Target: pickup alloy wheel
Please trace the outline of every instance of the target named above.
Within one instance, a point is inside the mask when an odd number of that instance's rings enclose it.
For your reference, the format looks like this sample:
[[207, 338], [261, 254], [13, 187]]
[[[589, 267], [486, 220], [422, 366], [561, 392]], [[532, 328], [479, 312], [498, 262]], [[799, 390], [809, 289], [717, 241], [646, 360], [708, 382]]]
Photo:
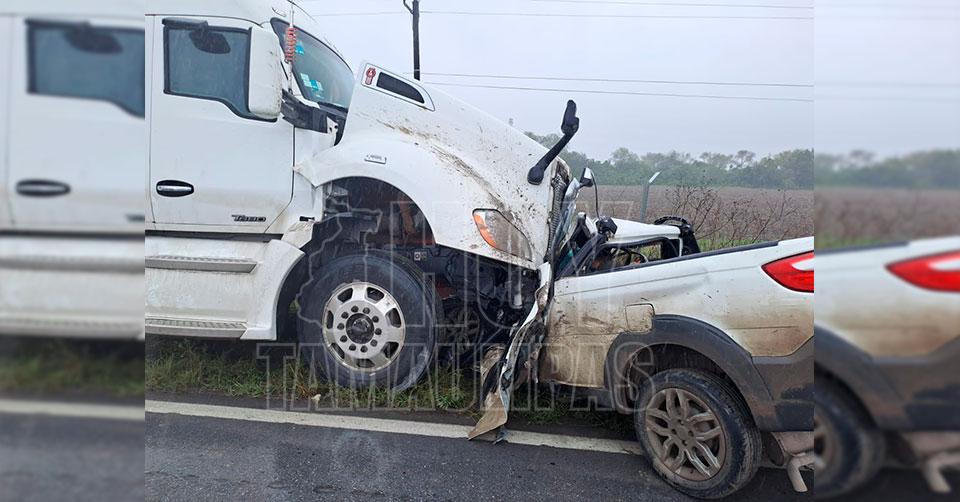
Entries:
[[721, 426], [714, 413], [705, 403], [694, 395], [677, 388], [666, 388], [656, 393], [645, 411], [645, 422], [648, 437], [658, 457], [666, 467], [684, 478], [694, 480], [703, 480], [711, 478], [719, 472], [727, 453]]
[[761, 436], [745, 404], [733, 388], [719, 376], [701, 370], [687, 369], [669, 369], [656, 373], [641, 383], [640, 397], [635, 404], [634, 425], [642, 449], [656, 472], [679, 491], [696, 498], [718, 498], [730, 495], [750, 482], [759, 467], [762, 453]]

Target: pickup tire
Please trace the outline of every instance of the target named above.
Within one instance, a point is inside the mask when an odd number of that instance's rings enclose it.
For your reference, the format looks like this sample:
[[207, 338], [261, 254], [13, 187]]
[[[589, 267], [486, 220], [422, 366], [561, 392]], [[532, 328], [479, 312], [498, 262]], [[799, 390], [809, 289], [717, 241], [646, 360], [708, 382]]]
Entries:
[[302, 355], [310, 367], [342, 387], [359, 388], [380, 387], [400, 392], [414, 385], [428, 369], [435, 353], [437, 321], [440, 309], [432, 281], [413, 263], [401, 256], [386, 253], [373, 252], [339, 257], [317, 268], [301, 290], [298, 320], [298, 336]]
[[725, 497], [737, 491], [750, 482], [758, 470], [762, 453], [761, 435], [740, 397], [724, 380], [707, 372], [689, 369], [669, 369], [657, 373], [641, 383], [640, 398], [635, 405], [634, 420], [635, 430], [642, 449], [655, 471], [676, 489], [692, 497], [711, 499]]
[[886, 443], [883, 433], [876, 428], [867, 414], [851, 394], [843, 388], [818, 374], [814, 385], [815, 443], [815, 453], [823, 465], [817, 467], [815, 474], [815, 493], [817, 498], [835, 497], [852, 491], [868, 482], [880, 469], [886, 457]]

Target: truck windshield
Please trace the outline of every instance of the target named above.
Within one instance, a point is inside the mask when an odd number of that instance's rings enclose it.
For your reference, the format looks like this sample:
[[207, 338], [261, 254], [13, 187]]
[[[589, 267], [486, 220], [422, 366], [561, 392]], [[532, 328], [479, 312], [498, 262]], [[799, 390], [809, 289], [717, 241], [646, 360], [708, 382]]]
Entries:
[[[331, 105], [347, 110], [349, 106], [355, 80], [351, 69], [339, 55], [318, 39], [296, 27], [296, 46], [293, 67], [294, 76], [304, 97], [320, 104]], [[276, 19], [271, 22], [283, 48], [287, 22]]]

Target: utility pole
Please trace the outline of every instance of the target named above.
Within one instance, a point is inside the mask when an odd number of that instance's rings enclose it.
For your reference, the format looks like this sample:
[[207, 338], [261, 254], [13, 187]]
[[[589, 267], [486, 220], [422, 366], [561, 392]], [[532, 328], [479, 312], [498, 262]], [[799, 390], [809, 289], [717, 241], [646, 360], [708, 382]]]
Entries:
[[650, 187], [654, 182], [661, 172], [657, 171], [649, 178], [643, 187], [641, 206], [640, 213], [640, 221], [644, 222], [646, 218]]
[[412, 0], [412, 6], [407, 3], [407, 0], [404, 0], [404, 5], [412, 15], [413, 45], [413, 52], [414, 80], [421, 80], [420, 67], [419, 33], [420, 5], [420, 0]]

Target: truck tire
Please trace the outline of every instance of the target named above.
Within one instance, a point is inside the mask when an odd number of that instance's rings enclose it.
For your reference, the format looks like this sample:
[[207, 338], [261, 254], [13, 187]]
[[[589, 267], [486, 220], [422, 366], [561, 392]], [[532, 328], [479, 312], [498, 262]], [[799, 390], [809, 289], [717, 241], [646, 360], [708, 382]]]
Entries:
[[435, 352], [436, 327], [439, 311], [438, 300], [431, 280], [411, 262], [400, 256], [383, 253], [369, 253], [339, 257], [317, 269], [301, 290], [298, 320], [298, 336], [302, 355], [311, 368], [340, 386], [354, 388], [381, 387], [400, 392], [412, 386], [426, 373]]
[[760, 464], [762, 452], [761, 435], [740, 397], [722, 379], [703, 371], [688, 369], [671, 369], [656, 373], [641, 384], [640, 398], [635, 405], [634, 420], [635, 430], [642, 449], [655, 471], [676, 489], [692, 497], [710, 499], [725, 497], [739, 490], [752, 480]]
[[817, 498], [835, 497], [852, 491], [868, 482], [880, 469], [886, 457], [886, 442], [883, 434], [875, 427], [865, 411], [845, 389], [817, 375], [814, 388], [815, 453], [822, 464], [815, 472], [815, 494]]

